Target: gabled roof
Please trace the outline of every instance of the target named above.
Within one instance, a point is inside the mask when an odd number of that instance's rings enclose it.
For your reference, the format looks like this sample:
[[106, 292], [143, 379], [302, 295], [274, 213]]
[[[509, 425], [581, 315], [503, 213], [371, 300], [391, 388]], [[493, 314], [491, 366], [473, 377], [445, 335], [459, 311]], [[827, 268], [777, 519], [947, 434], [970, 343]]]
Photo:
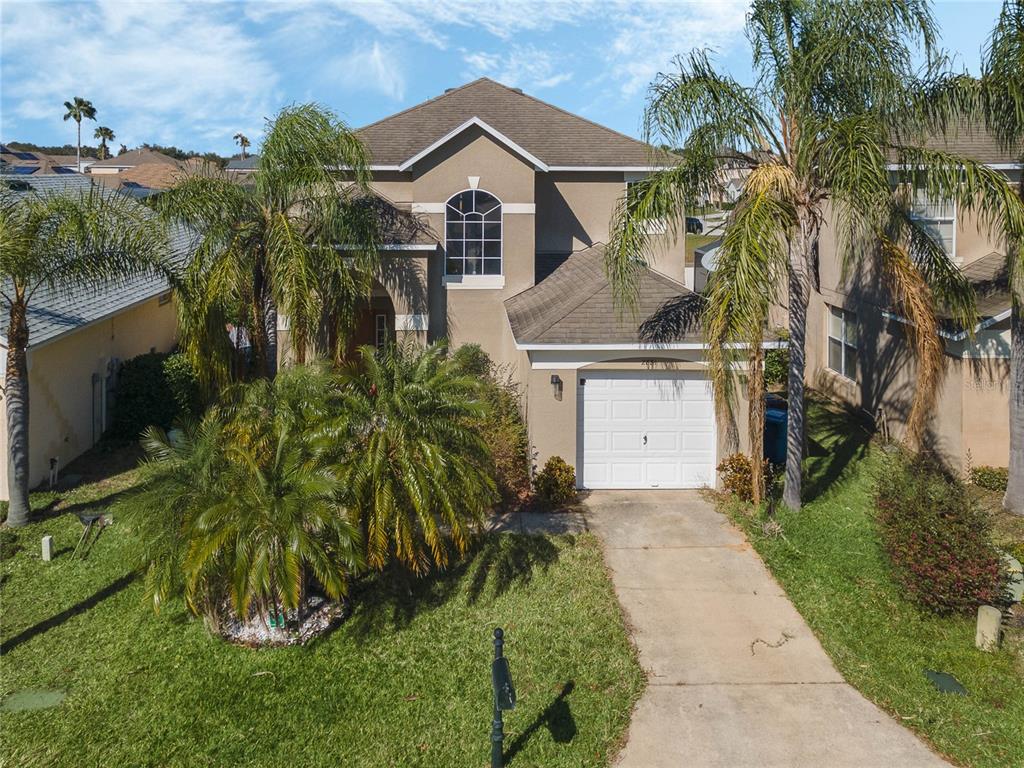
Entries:
[[259, 162], [259, 156], [249, 155], [245, 159], [235, 158], [228, 160], [226, 167], [226, 171], [247, 171], [256, 170]]
[[[29, 332], [29, 350], [66, 334], [123, 311], [168, 291], [170, 287], [165, 276], [153, 273], [134, 276], [115, 282], [88, 289], [79, 288], [71, 292], [59, 289], [53, 290], [44, 286], [37, 290], [30, 302], [28, 314]], [[93, 181], [87, 176], [74, 174], [70, 175], [35, 175], [16, 180], [29, 186], [29, 190], [12, 190], [8, 187], [3, 191], [24, 194], [32, 192], [43, 194], [77, 193], [90, 190]], [[177, 227], [171, 233], [171, 264], [181, 264], [193, 248], [193, 238], [185, 228]], [[0, 316], [0, 345], [5, 345], [10, 316], [4, 311]], [[118, 194], [111, 189], [104, 194]]]
[[643, 169], [665, 161], [664, 153], [659, 154], [649, 145], [486, 78], [479, 79], [360, 129], [357, 133], [370, 152], [372, 164], [397, 169], [472, 126], [476, 125], [543, 169], [594, 167]]
[[112, 168], [133, 167], [145, 164], [163, 164], [176, 166], [179, 162], [174, 158], [146, 147], [126, 152], [122, 154], [92, 163], [91, 168], [102, 168], [107, 167]]
[[928, 149], [952, 153], [964, 156], [978, 163], [999, 167], [1019, 167], [1024, 153], [1024, 146], [1009, 150], [1002, 147], [997, 139], [983, 125], [962, 120], [949, 127], [946, 136], [937, 135], [926, 137], [923, 141], [919, 140], [922, 146]]
[[[600, 243], [573, 254], [547, 278], [540, 283], [505, 301], [506, 311], [517, 345], [547, 344], [642, 344], [665, 343], [667, 339], [654, 339], [651, 335], [651, 324], [662, 309], [679, 301], [697, 297], [683, 285], [649, 268], [641, 275], [636, 314], [618, 309], [615, 304], [611, 286], [604, 272], [605, 245]], [[671, 342], [701, 342], [699, 328], [692, 327], [672, 336]]]

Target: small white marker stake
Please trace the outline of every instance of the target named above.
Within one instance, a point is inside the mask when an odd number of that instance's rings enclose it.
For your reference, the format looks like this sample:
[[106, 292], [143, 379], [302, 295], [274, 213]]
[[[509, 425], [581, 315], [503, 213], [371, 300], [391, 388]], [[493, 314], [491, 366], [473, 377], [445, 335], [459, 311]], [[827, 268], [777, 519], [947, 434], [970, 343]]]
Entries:
[[42, 537], [41, 546], [41, 551], [42, 559], [45, 563], [51, 561], [53, 557], [53, 536], [47, 535]]
[[980, 606], [978, 609], [976, 635], [976, 645], [978, 649], [985, 651], [994, 651], [998, 648], [1000, 640], [1002, 614], [1000, 610], [992, 606]]

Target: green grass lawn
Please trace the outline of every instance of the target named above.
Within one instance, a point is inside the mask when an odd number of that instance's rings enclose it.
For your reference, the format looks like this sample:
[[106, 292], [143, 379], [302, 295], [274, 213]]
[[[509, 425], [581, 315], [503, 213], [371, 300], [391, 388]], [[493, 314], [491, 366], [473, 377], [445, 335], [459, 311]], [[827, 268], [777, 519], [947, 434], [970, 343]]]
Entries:
[[[810, 422], [812, 437], [804, 509], [797, 513], [780, 512], [783, 537], [769, 538], [761, 534], [761, 524], [734, 505], [724, 504], [748, 532], [749, 538], [848, 681], [904, 724], [929, 740], [936, 749], [963, 765], [999, 768], [1024, 764], [1024, 645], [1012, 641], [995, 655], [975, 650], [972, 618], [940, 618], [918, 612], [902, 595], [893, 582], [872, 521], [871, 485], [883, 457], [880, 448], [869, 446], [867, 433], [843, 415], [818, 404], [811, 407]], [[923, 669], [946, 671], [956, 676], [970, 691], [966, 697], [938, 693], [924, 677]]]
[[[84, 561], [70, 559], [81, 527], [72, 509], [103, 508], [134, 479], [131, 471], [61, 496], [35, 496], [50, 517], [16, 532], [22, 549], [0, 564], [2, 582], [0, 698], [28, 689], [57, 689], [68, 694], [57, 708], [0, 713], [0, 763], [12, 766], [485, 766], [489, 759], [491, 631], [499, 624], [506, 629], [506, 647], [519, 697], [518, 707], [506, 717], [506, 752], [511, 766], [605, 766], [625, 735], [632, 707], [645, 684], [604, 567], [600, 547], [594, 536], [531, 537], [504, 535], [484, 538], [467, 561], [441, 575], [399, 586], [394, 579], [372, 578], [354, 589], [355, 611], [337, 630], [304, 648], [249, 650], [213, 638], [176, 603], [157, 616], [143, 603], [143, 586], [129, 564], [138, 542], [117, 518]], [[59, 556], [51, 564], [40, 561], [39, 539], [53, 534]]]
[[695, 257], [694, 252], [696, 248], [701, 247], [720, 238], [721, 234], [700, 235], [689, 233], [685, 234], [685, 262], [687, 266], [694, 266], [695, 262]]

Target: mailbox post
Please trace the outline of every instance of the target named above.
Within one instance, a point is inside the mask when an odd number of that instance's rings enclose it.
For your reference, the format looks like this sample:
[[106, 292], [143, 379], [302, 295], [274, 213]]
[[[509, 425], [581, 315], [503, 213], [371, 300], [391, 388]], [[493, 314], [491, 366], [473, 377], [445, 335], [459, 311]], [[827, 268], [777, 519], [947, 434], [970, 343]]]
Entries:
[[503, 653], [503, 632], [502, 628], [495, 628], [494, 633], [494, 659], [492, 663], [492, 683], [494, 694], [494, 711], [491, 735], [492, 748], [491, 753], [491, 768], [503, 768], [503, 711], [515, 709], [516, 695], [511, 676], [508, 662]]

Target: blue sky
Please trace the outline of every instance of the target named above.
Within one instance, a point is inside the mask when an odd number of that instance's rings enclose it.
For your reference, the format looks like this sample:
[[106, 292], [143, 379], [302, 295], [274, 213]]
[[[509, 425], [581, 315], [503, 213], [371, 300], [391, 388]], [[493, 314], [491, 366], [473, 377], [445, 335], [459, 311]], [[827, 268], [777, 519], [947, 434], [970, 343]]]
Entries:
[[[713, 47], [722, 66], [741, 79], [749, 79], [749, 49], [743, 36], [745, 0], [668, 1], [560, 0], [293, 0], [289, 2], [25, 2], [2, 0], [0, 8], [0, 138], [48, 144], [74, 143], [74, 124], [62, 122], [62, 102], [76, 95], [90, 99], [98, 110], [98, 123], [82, 126], [89, 139], [96, 125], [108, 125], [129, 148], [146, 141], [226, 154], [235, 150], [231, 136], [242, 130], [257, 146], [266, 118], [288, 103], [318, 100], [358, 127], [443, 92], [483, 74], [621, 131], [637, 136], [647, 83], [677, 55], [696, 47]], [[943, 32], [942, 46], [957, 55], [961, 66], [977, 73], [980, 51], [998, 13], [999, 2], [938, 2], [934, 10]]]

